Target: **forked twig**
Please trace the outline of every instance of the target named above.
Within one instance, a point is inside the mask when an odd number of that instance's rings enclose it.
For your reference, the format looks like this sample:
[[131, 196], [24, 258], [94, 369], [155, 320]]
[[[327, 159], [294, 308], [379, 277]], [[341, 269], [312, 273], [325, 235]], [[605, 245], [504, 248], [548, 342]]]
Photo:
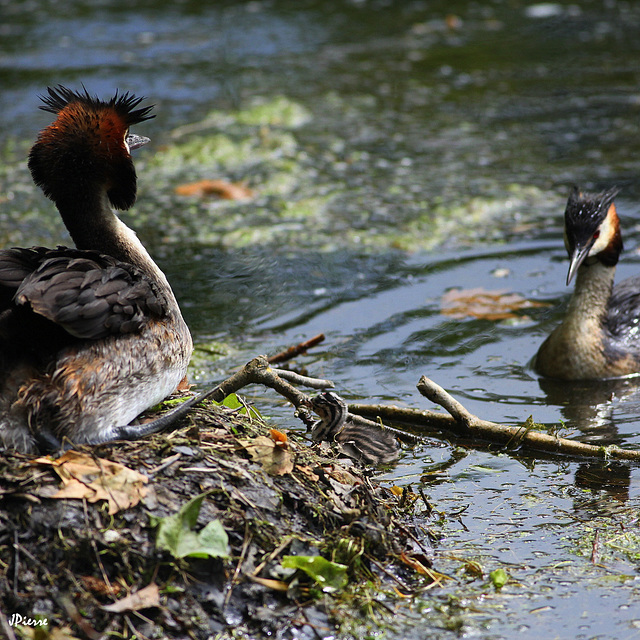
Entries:
[[424, 426], [433, 436], [433, 430], [444, 431], [462, 438], [479, 440], [497, 443], [512, 449], [519, 447], [528, 451], [570, 455], [583, 458], [614, 459], [619, 460], [640, 461], [640, 451], [623, 449], [616, 446], [596, 446], [547, 434], [525, 426], [517, 427], [500, 424], [484, 420], [471, 413], [441, 387], [425, 376], [421, 376], [417, 386], [420, 393], [449, 412], [449, 416], [441, 413], [381, 405], [349, 404], [351, 413], [403, 423], [419, 428]]

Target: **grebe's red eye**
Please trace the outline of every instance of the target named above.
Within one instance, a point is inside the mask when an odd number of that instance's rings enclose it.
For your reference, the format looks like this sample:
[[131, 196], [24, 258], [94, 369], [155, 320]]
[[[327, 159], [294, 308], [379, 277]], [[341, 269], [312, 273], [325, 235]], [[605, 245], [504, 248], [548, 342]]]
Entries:
[[594, 240], [599, 238], [600, 234], [600, 232], [598, 229], [595, 233], [594, 231], [593, 238]]

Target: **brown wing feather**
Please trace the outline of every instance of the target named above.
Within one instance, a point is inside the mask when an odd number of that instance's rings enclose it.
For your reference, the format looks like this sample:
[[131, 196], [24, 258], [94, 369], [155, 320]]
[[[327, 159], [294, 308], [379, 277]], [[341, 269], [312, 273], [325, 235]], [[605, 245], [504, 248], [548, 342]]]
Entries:
[[42, 261], [45, 254], [52, 250], [41, 247], [34, 247], [29, 249], [25, 248], [13, 248], [0, 251], [0, 311], [4, 311], [13, 305], [13, 299], [18, 288], [22, 283], [39, 265]]
[[[27, 273], [18, 286], [13, 299], [16, 305], [29, 308], [37, 314], [57, 324], [72, 336], [87, 339], [99, 339], [110, 335], [137, 332], [152, 318], [162, 318], [167, 308], [167, 301], [156, 285], [137, 268], [96, 252], [60, 248], [41, 253], [39, 263], [32, 254], [6, 256], [6, 251], [0, 257], [0, 284], [8, 288], [17, 281], [21, 269]], [[11, 260], [18, 263], [11, 271]], [[35, 264], [35, 268], [28, 272], [28, 267]]]

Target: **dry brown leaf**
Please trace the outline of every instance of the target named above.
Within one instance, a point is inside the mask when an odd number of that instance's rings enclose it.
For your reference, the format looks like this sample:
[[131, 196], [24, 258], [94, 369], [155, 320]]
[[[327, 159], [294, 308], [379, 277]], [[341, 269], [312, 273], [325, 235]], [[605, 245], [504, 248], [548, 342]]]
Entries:
[[117, 463], [105, 459], [95, 458], [87, 454], [74, 451], [68, 451], [59, 458], [42, 457], [35, 460], [33, 464], [51, 465], [62, 481], [63, 485], [55, 494], [46, 496], [51, 498], [86, 499], [91, 503], [106, 499], [109, 504], [109, 514], [113, 515], [119, 511], [135, 506], [147, 494], [147, 489], [144, 485], [148, 482], [148, 478], [136, 471]]
[[259, 436], [254, 439], [242, 441], [243, 446], [250, 455], [254, 461], [260, 463], [269, 474], [274, 475], [284, 475], [290, 473], [293, 469], [294, 465], [289, 452], [276, 444], [271, 438], [264, 436]]
[[92, 576], [80, 576], [80, 580], [85, 588], [95, 594], [101, 596], [119, 596], [123, 589], [122, 585], [116, 583], [106, 584], [103, 579]]
[[175, 188], [175, 193], [184, 196], [190, 196], [203, 197], [209, 195], [215, 195], [223, 199], [236, 200], [242, 200], [252, 198], [255, 193], [244, 185], [239, 183], [232, 183], [221, 180], [202, 180], [197, 182], [184, 184], [180, 185]]
[[446, 292], [441, 298], [441, 314], [459, 319], [470, 317], [491, 320], [501, 320], [522, 317], [514, 312], [523, 309], [547, 306], [546, 303], [528, 300], [517, 293], [509, 293], [502, 290], [488, 291], [482, 288], [464, 289], [455, 288]]
[[407, 565], [413, 569], [417, 572], [424, 575], [429, 573], [428, 568], [419, 560], [408, 555], [403, 551], [400, 556], [400, 560]]
[[297, 469], [299, 471], [304, 475], [310, 480], [313, 482], [317, 482], [319, 480], [319, 476], [312, 471], [310, 467], [306, 466], [298, 466]]
[[155, 583], [151, 583], [146, 587], [119, 600], [112, 604], [103, 606], [102, 609], [114, 613], [120, 613], [126, 611], [137, 611], [152, 607], [157, 607], [160, 605], [159, 594], [159, 588]]
[[356, 485], [362, 484], [362, 480], [343, 467], [336, 465], [333, 465], [324, 467], [325, 472], [333, 479], [338, 482], [349, 487]]
[[255, 582], [266, 587], [276, 591], [286, 592], [288, 589], [288, 584], [282, 581], [273, 579], [268, 579], [250, 575], [250, 579]]
[[181, 381], [179, 383], [176, 389], [176, 392], [180, 392], [181, 393], [186, 392], [190, 390], [192, 386], [189, 382], [187, 376], [185, 375]]

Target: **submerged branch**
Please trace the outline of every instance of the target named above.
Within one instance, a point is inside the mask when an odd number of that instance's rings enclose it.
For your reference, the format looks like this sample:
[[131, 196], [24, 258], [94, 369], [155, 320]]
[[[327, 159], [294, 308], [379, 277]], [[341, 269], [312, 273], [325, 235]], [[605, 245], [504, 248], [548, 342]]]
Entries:
[[449, 416], [438, 412], [417, 410], [384, 405], [350, 404], [350, 411], [363, 416], [373, 416], [418, 427], [424, 427], [433, 430], [446, 431], [459, 437], [487, 441], [504, 445], [510, 449], [521, 448], [528, 451], [570, 455], [576, 457], [640, 461], [640, 451], [622, 449], [616, 446], [596, 446], [547, 434], [533, 429], [527, 424], [521, 427], [508, 426], [484, 420], [472, 414], [441, 387], [423, 375], [417, 385], [420, 393], [449, 412]]
[[287, 361], [299, 355], [306, 353], [308, 349], [309, 349], [324, 341], [325, 337], [323, 333], [321, 333], [309, 339], [272, 356], [268, 357], [268, 362], [271, 364], [276, 364]]

